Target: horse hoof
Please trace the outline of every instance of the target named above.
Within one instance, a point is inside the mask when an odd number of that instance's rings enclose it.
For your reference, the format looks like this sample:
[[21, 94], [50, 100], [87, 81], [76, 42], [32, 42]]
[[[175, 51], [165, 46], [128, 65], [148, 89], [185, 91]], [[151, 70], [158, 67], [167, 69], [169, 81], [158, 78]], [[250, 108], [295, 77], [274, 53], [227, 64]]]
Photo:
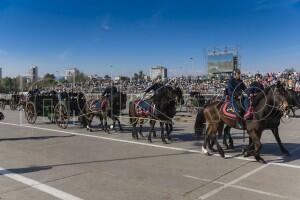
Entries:
[[243, 149], [243, 153], [244, 157], [249, 157], [250, 156], [247, 150]]
[[165, 140], [162, 140], [164, 144], [168, 144], [169, 143]]
[[225, 153], [223, 152], [221, 152], [219, 153], [222, 158], [225, 158]]
[[232, 144], [230, 144], [229, 147], [230, 149], [234, 149], [234, 145]]
[[205, 155], [209, 155], [209, 153], [207, 149], [202, 146], [202, 153]]
[[282, 153], [285, 154], [283, 155], [288, 157], [292, 155], [287, 151]]
[[261, 156], [257, 155], [256, 154], [255, 158], [257, 162], [264, 164], [266, 164], [266, 162]]

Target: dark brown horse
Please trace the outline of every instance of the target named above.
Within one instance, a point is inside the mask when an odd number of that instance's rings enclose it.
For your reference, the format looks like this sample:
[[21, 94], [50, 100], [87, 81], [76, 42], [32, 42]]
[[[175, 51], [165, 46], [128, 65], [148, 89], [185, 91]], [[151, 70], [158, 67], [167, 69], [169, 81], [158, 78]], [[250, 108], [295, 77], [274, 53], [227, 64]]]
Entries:
[[172, 123], [172, 119], [176, 113], [176, 104], [178, 101], [181, 105], [185, 103], [184, 102], [181, 88], [173, 88], [169, 86], [163, 86], [155, 95], [145, 102], [149, 108], [150, 109], [143, 113], [139, 112], [138, 104], [143, 103], [145, 101], [137, 100], [133, 102], [130, 102], [129, 107], [129, 112], [130, 122], [133, 127], [132, 130], [132, 136], [134, 139], [138, 139], [138, 135], [137, 133], [136, 126], [138, 125], [140, 126], [139, 133], [142, 138], [143, 136], [142, 131], [142, 125], [145, 121], [150, 120], [150, 129], [148, 137], [148, 142], [152, 142], [151, 136], [154, 131], [154, 127], [157, 121], [160, 123], [161, 131], [161, 137], [163, 142], [167, 144], [166, 138], [164, 132], [164, 127], [166, 128], [167, 136], [169, 140], [171, 139], [170, 135], [173, 129]]
[[254, 97], [252, 106], [253, 110], [251, 114], [251, 118], [244, 121], [244, 127], [237, 127], [236, 119], [226, 116], [222, 108], [222, 102], [215, 102], [208, 105], [198, 113], [195, 124], [195, 130], [203, 134], [205, 127], [206, 122], [207, 124], [206, 132], [202, 149], [203, 153], [208, 153], [207, 148], [209, 141], [213, 141], [216, 145], [219, 153], [222, 157], [225, 157], [225, 154], [222, 148], [218, 142], [216, 134], [217, 134], [218, 130], [226, 124], [231, 127], [242, 130], [246, 130], [253, 143], [254, 148], [249, 149], [243, 153], [245, 157], [250, 156], [254, 156], [256, 160], [260, 162], [264, 162], [260, 155], [261, 145], [260, 139], [262, 134], [263, 130], [268, 129], [276, 128], [277, 124], [278, 123], [274, 123], [274, 118], [278, 118], [278, 112], [282, 116], [287, 114], [289, 108], [287, 96], [287, 92], [282, 85], [278, 82], [277, 84], [266, 88], [265, 90]]
[[125, 109], [126, 107], [127, 96], [126, 94], [121, 92], [117, 92], [110, 97], [109, 98], [97, 99], [90, 99], [86, 104], [82, 115], [79, 119], [80, 122], [85, 126], [86, 126], [87, 130], [92, 131], [91, 123], [94, 117], [98, 117], [100, 121], [100, 125], [104, 131], [109, 133], [109, 127], [108, 129], [107, 119], [108, 117], [112, 119], [113, 123], [112, 127], [115, 128], [115, 126], [116, 122], [117, 122], [119, 126], [119, 130], [122, 131], [123, 129], [120, 122], [119, 117], [121, 110]]

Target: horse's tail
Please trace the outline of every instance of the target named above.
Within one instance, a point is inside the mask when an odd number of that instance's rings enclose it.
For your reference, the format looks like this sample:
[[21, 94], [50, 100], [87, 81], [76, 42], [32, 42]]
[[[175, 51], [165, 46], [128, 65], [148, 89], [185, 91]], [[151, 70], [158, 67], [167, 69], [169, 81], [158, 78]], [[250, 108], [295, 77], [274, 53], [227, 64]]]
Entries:
[[202, 109], [199, 109], [197, 114], [196, 119], [194, 126], [195, 135], [198, 136], [203, 135], [203, 134], [205, 130], [206, 124], [205, 125], [206, 120], [204, 114], [204, 108], [200, 108]]

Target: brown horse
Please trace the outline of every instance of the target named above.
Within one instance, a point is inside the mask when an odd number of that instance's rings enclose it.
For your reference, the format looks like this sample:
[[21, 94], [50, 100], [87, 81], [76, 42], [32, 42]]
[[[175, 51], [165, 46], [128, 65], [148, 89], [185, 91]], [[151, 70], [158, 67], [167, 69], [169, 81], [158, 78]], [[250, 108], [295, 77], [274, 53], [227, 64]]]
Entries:
[[117, 92], [110, 97], [108, 98], [96, 99], [92, 99], [88, 100], [83, 111], [83, 115], [79, 118], [79, 120], [91, 133], [92, 131], [91, 123], [94, 117], [98, 117], [100, 121], [100, 125], [105, 132], [109, 133], [109, 130], [107, 122], [108, 117], [112, 119], [113, 123], [112, 127], [115, 128], [116, 121], [118, 123], [119, 129], [121, 132], [123, 130], [119, 118], [120, 113], [121, 115], [121, 110], [125, 109], [126, 107], [127, 96], [126, 94], [121, 92]]
[[[109, 103], [108, 100], [104, 99], [100, 99], [96, 98], [98, 99], [89, 99], [86, 103], [83, 110], [82, 115], [78, 118], [81, 123], [85, 126], [88, 131], [92, 132], [93, 130], [91, 126], [91, 122], [92, 123], [94, 117], [98, 117], [99, 118], [101, 123], [100, 125], [105, 132], [108, 132], [107, 119], [108, 107]], [[103, 121], [104, 119], [104, 123], [103, 125]]]
[[[164, 132], [164, 126], [166, 129], [167, 135], [167, 139], [171, 139], [170, 135], [173, 129], [172, 123], [172, 119], [176, 113], [176, 104], [178, 101], [181, 105], [185, 103], [183, 99], [182, 90], [178, 87], [174, 88], [170, 86], [164, 86], [151, 98], [145, 101], [143, 100], [137, 100], [133, 102], [130, 102], [129, 107], [129, 112], [130, 122], [133, 127], [132, 130], [132, 136], [134, 139], [138, 139], [138, 134], [135, 126], [140, 125], [139, 134], [143, 138], [142, 129], [142, 124], [149, 119], [150, 121], [150, 129], [148, 137], [148, 141], [152, 142], [151, 136], [154, 132], [154, 128], [156, 121], [160, 121], [161, 133], [162, 142], [167, 143]], [[144, 110], [138, 108], [141, 103], [146, 105], [147, 108], [143, 111]]]
[[222, 102], [215, 102], [206, 106], [204, 109], [200, 110], [196, 118], [195, 127], [196, 131], [203, 134], [205, 127], [206, 122], [207, 124], [206, 132], [202, 149], [203, 153], [208, 153], [207, 148], [209, 140], [216, 144], [219, 154], [223, 157], [225, 157], [225, 154], [217, 139], [216, 134], [220, 128], [226, 124], [231, 127], [242, 130], [246, 130], [253, 143], [254, 147], [244, 152], [244, 157], [250, 156], [254, 156], [257, 161], [262, 162], [266, 162], [260, 157], [261, 144], [260, 140], [263, 130], [268, 129], [276, 128], [276, 124], [273, 123], [273, 119], [278, 117], [278, 112], [285, 116], [288, 112], [289, 108], [287, 96], [287, 92], [282, 85], [278, 82], [277, 84], [266, 88], [265, 90], [254, 97], [252, 107], [251, 118], [243, 121], [244, 127], [238, 127], [235, 118], [232, 118], [225, 114], [224, 111]]

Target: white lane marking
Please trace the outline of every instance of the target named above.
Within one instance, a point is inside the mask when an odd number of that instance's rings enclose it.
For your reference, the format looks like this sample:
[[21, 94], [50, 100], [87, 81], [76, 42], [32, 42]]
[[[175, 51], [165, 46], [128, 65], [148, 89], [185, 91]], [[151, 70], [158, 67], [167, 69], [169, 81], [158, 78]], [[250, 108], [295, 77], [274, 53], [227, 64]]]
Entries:
[[269, 163], [269, 164], [277, 166], [285, 167], [297, 169], [300, 169], [300, 166], [298, 165], [289, 164], [283, 163], [279, 163], [273, 162], [275, 163]]
[[209, 179], [196, 177], [194, 176], [188, 175], [184, 175], [182, 176], [188, 178], [198, 180], [205, 182], [209, 182], [219, 184], [224, 185], [225, 183], [217, 181], [213, 181]]
[[[197, 150], [181, 148], [168, 146], [159, 145], [148, 143], [139, 142], [135, 141], [120, 139], [107, 137], [94, 135], [90, 135], [81, 133], [67, 131], [45, 128], [32, 126], [21, 124], [16, 124], [4, 122], [0, 122], [0, 124], [6, 125], [19, 127], [28, 128], [46, 131], [62, 133], [79, 136], [94, 138], [124, 143], [146, 146], [159, 148], [166, 149], [179, 151], [193, 153], [197, 153], [201, 154], [201, 151]], [[237, 156], [231, 155], [227, 155], [224, 157], [229, 158], [231, 158], [239, 160], [250, 161], [256, 161], [256, 160], [252, 158]], [[295, 165], [282, 163], [274, 162], [269, 162], [268, 164], [281, 166], [295, 168], [299, 168], [300, 170], [300, 165]], [[220, 155], [218, 154], [212, 154], [213, 156], [220, 157]], [[275, 159], [283, 159], [283, 157], [278, 156], [280, 157], [275, 157]]]
[[2, 175], [9, 178], [21, 183], [22, 183], [38, 190], [53, 196], [59, 199], [66, 200], [82, 200], [82, 199], [67, 193], [52, 187], [44, 184], [32, 179], [16, 174], [11, 171], [8, 170], [0, 167], [0, 175]]
[[248, 177], [269, 166], [269, 164], [265, 164], [241, 176], [240, 177], [233, 180], [211, 191], [199, 197], [198, 199], [200, 199], [204, 200], [216, 194], [229, 187]]
[[[252, 192], [265, 195], [279, 198], [285, 199], [289, 198], [288, 197], [272, 193], [267, 192], [260, 190], [254, 189], [247, 187], [236, 185], [231, 185], [227, 187], [230, 187], [243, 190]], [[201, 178], [193, 176], [187, 175], [183, 175], [183, 177], [189, 178], [202, 181], [205, 182], [209, 182], [222, 185], [225, 185], [226, 183], [218, 181], [213, 181], [209, 179]]]
[[247, 187], [236, 185], [231, 185], [233, 186], [229, 186], [237, 189], [239, 189], [252, 192], [265, 195], [279, 198], [284, 199], [290, 199], [289, 197], [280, 195], [278, 194], [271, 193], [260, 190], [254, 189]]

